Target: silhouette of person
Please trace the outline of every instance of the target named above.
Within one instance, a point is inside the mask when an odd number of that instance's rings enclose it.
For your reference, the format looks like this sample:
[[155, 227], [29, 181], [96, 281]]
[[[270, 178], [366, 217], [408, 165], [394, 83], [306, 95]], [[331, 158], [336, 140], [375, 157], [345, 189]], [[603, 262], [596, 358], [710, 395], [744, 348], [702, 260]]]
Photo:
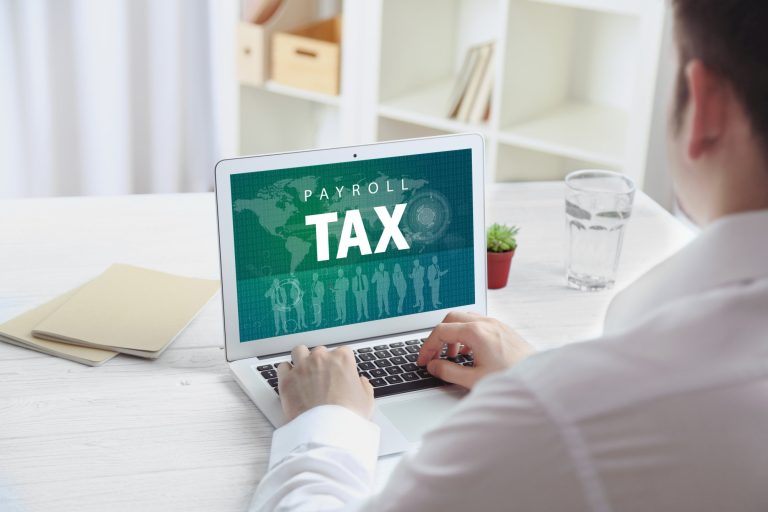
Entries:
[[311, 288], [311, 297], [314, 315], [314, 321], [313, 323], [315, 327], [320, 327], [322, 320], [322, 306], [324, 301], [325, 287], [322, 281], [320, 281], [318, 273], [313, 273]]
[[388, 301], [390, 282], [390, 274], [386, 271], [383, 263], [380, 263], [372, 278], [371, 282], [376, 285], [378, 312], [379, 313], [378, 317], [381, 318], [384, 314], [388, 315], [390, 314]]
[[392, 276], [393, 283], [397, 293], [398, 297], [398, 302], [397, 311], [400, 315], [403, 311], [403, 306], [406, 295], [407, 289], [407, 283], [404, 275], [401, 268], [400, 264], [395, 264]]
[[419, 312], [424, 311], [424, 297], [423, 293], [425, 269], [420, 264], [420, 260], [415, 259], [413, 263], [413, 269], [409, 277], [413, 280], [413, 284], [416, 301], [414, 308], [419, 308]]
[[436, 309], [442, 304], [439, 299], [440, 284], [441, 278], [443, 275], [447, 274], [448, 270], [440, 270], [437, 256], [432, 256], [432, 263], [429, 267], [427, 272], [428, 282], [431, 289], [432, 308]]
[[297, 315], [297, 325], [298, 329], [304, 329], [308, 327], [305, 320], [305, 312], [303, 300], [304, 293], [301, 289], [299, 280], [294, 278], [292, 281], [290, 292], [290, 298]]
[[274, 279], [271, 287], [267, 291], [264, 296], [270, 298], [274, 317], [275, 329], [275, 335], [277, 336], [280, 332], [281, 324], [284, 333], [287, 333], [287, 321], [286, 314], [287, 296], [285, 290], [281, 287], [278, 279]]
[[338, 277], [334, 285], [335, 299], [337, 314], [336, 321], [340, 321], [342, 324], [346, 322], [347, 293], [350, 287], [349, 279], [344, 276], [344, 271], [341, 269], [338, 270]]
[[356, 274], [352, 279], [352, 291], [356, 301], [357, 317], [357, 321], [360, 321], [363, 316], [367, 319], [369, 318], [368, 311], [368, 296], [369, 284], [367, 276], [362, 274], [362, 270], [361, 266], [356, 266]]

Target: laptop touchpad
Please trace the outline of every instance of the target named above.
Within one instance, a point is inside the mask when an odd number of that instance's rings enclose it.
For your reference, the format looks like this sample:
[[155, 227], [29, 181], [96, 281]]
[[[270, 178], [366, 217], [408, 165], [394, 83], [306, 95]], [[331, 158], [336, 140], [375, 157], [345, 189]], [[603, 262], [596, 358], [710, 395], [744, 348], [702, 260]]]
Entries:
[[408, 395], [380, 403], [378, 407], [381, 411], [406, 438], [410, 442], [418, 442], [425, 432], [439, 425], [459, 402], [466, 392], [458, 390], [452, 391], [442, 391], [438, 393], [425, 393], [421, 396]]

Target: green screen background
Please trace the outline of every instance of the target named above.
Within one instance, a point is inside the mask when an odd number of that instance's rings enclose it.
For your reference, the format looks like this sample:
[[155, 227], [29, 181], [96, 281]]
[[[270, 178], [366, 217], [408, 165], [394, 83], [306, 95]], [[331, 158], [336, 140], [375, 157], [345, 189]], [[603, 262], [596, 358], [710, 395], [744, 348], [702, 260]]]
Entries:
[[[231, 175], [232, 208], [240, 336], [242, 342], [354, 323], [358, 323], [358, 303], [352, 291], [352, 281], [358, 265], [368, 280], [367, 303], [368, 321], [379, 318], [379, 296], [385, 297], [390, 312], [381, 307], [382, 318], [413, 314], [422, 311], [457, 307], [474, 303], [474, 274], [472, 180], [472, 150], [461, 150]], [[390, 214], [399, 202], [408, 204], [399, 226], [411, 248], [399, 251], [391, 240], [385, 253], [361, 255], [357, 247], [350, 248], [347, 258], [335, 260], [345, 211], [360, 209], [373, 252], [383, 229], [372, 207], [385, 205]], [[306, 215], [338, 211], [339, 222], [330, 225], [330, 260], [318, 262], [314, 226], [305, 226]], [[447, 271], [439, 281], [439, 304], [433, 305], [432, 288], [428, 275], [433, 256], [437, 256], [440, 271]], [[423, 268], [423, 307], [418, 305], [416, 283], [410, 276], [417, 258]], [[378, 286], [371, 281], [380, 264], [384, 264], [390, 283], [388, 290], [377, 293]], [[348, 280], [349, 290], [337, 299], [333, 287], [345, 288], [337, 282], [340, 268]], [[322, 302], [313, 297], [313, 273], [317, 275], [325, 291]], [[396, 287], [392, 280], [395, 263], [400, 265], [406, 286]], [[378, 185], [378, 193], [369, 195], [367, 185], [374, 182]], [[352, 196], [351, 184], [360, 184], [360, 196]], [[329, 199], [319, 199], [321, 187], [328, 189]], [[346, 319], [339, 320], [339, 304], [346, 310]], [[313, 190], [313, 195], [305, 202], [303, 192]], [[402, 313], [397, 313], [401, 294], [403, 298]], [[343, 187], [340, 198], [334, 187]], [[400, 190], [402, 181], [409, 190]]]

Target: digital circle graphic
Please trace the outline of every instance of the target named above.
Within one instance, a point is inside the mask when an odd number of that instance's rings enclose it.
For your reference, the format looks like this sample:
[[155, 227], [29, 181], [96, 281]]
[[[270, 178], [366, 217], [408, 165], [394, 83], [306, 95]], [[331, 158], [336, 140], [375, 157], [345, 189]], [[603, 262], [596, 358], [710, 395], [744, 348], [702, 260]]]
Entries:
[[[280, 306], [280, 309], [286, 312], [292, 310], [303, 297], [303, 292], [301, 289], [299, 281], [295, 278], [280, 280], [279, 286], [282, 288], [287, 287], [286, 294], [288, 301], [284, 306]], [[295, 297], [292, 298], [292, 291], [295, 290]]]
[[404, 220], [404, 229], [410, 236], [412, 240], [423, 243], [430, 243], [441, 237], [451, 223], [451, 209], [447, 200], [440, 192], [432, 191], [424, 192], [414, 196], [409, 202], [408, 208]]

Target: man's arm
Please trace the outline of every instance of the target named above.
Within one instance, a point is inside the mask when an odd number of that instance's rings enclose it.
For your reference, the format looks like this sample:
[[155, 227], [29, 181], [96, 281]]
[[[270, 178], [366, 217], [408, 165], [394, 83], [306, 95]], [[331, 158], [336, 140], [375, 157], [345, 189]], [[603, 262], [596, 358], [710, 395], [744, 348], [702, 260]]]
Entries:
[[[442, 427], [425, 437], [422, 449], [415, 455], [404, 459], [384, 492], [378, 497], [370, 496], [378, 442], [378, 429], [364, 418], [365, 414], [355, 414], [338, 407], [317, 407], [303, 413], [275, 433], [269, 471], [262, 481], [253, 502], [254, 510], [291, 509], [349, 510], [361, 506], [366, 510], [408, 510], [416, 502], [420, 509], [443, 502], [453, 510], [457, 499], [498, 505], [499, 493], [512, 487], [508, 477], [518, 471], [529, 475], [537, 461], [527, 460], [529, 450], [563, 451], [558, 430], [527, 388], [503, 375], [492, 389], [472, 394]], [[528, 345], [501, 323], [460, 312], [451, 315], [429, 337], [420, 356], [420, 363], [429, 362], [430, 371], [471, 388], [481, 377], [522, 359], [532, 352]], [[288, 417], [318, 400], [322, 393], [298, 398], [304, 404], [292, 409], [289, 403], [296, 398], [285, 392], [298, 383], [316, 391], [330, 383], [318, 378], [329, 352], [316, 349], [317, 357], [306, 357], [306, 348], [301, 346], [296, 367], [288, 373], [287, 365], [281, 367], [281, 392]], [[477, 367], [471, 369], [434, 359], [444, 343], [449, 346], [449, 355], [474, 349]], [[457, 488], [495, 489], [491, 495], [484, 497], [468, 489], [458, 496]], [[530, 479], [521, 479], [519, 490], [530, 489]], [[550, 503], [535, 494], [528, 503]], [[341, 363], [350, 358], [344, 350], [335, 361]], [[351, 389], [355, 390], [350, 366], [347, 376]], [[444, 496], [421, 492], [429, 486]], [[328, 402], [339, 402], [338, 396], [332, 392]], [[460, 338], [467, 342], [462, 346], [455, 340]], [[342, 364], [334, 368], [344, 373]], [[516, 464], [515, 460], [525, 460], [525, 464]], [[554, 459], [545, 457], [548, 465]], [[497, 471], [505, 477], [493, 476]]]

